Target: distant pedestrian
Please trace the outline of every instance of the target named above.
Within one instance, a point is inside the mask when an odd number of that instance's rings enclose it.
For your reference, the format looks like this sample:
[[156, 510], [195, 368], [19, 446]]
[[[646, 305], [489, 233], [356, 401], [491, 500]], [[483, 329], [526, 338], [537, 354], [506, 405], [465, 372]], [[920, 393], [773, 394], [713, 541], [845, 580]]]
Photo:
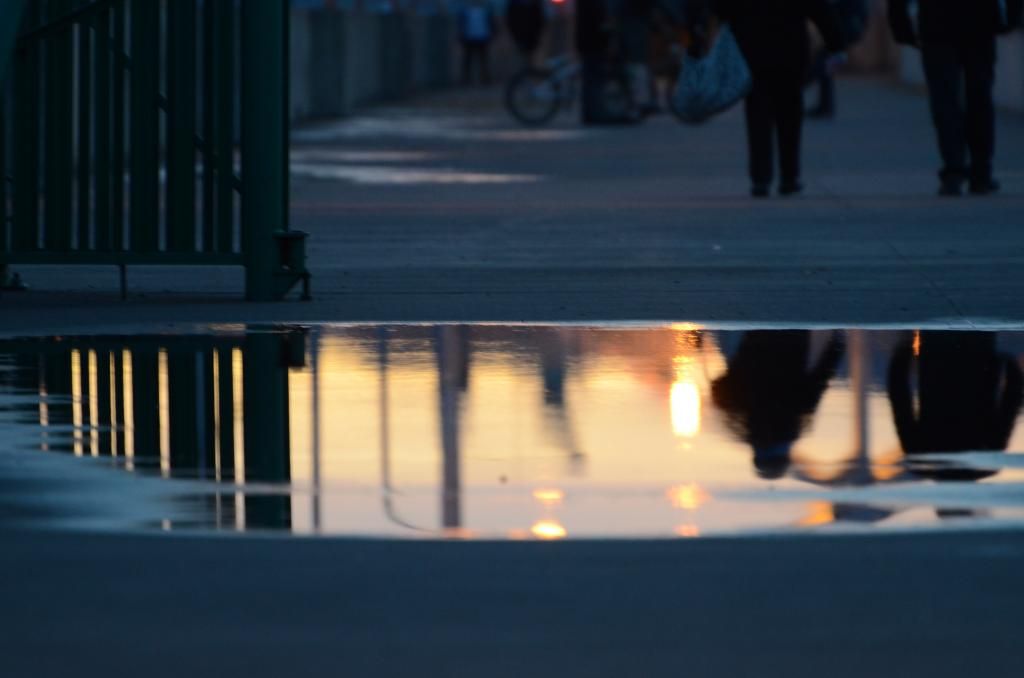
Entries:
[[[811, 74], [810, 82], [818, 87], [818, 101], [808, 112], [808, 116], [816, 118], [833, 118], [836, 112], [835, 75], [830, 65], [830, 55], [827, 48], [820, 48], [815, 56]], [[857, 43], [863, 38], [867, 30], [870, 18], [870, 10], [868, 0], [832, 0], [836, 11], [845, 43], [848, 47]]]
[[614, 16], [608, 0], [576, 0], [575, 15], [575, 40], [581, 63], [581, 87], [582, 91], [581, 116], [583, 124], [587, 125], [619, 122], [606, 109], [604, 96], [607, 84], [613, 73], [611, 66]]
[[996, 56], [996, 35], [1020, 25], [1023, 0], [932, 0], [917, 3], [917, 21], [911, 16], [911, 0], [890, 0], [889, 7], [891, 28], [898, 43], [920, 47], [929, 94], [931, 111], [943, 163], [940, 173], [940, 196], [962, 196], [965, 181], [972, 194], [983, 195], [997, 192], [1001, 187], [993, 176], [993, 161], [995, 150], [995, 108], [993, 98]]
[[760, 198], [769, 196], [774, 176], [774, 153], [777, 141], [781, 174], [779, 193], [787, 197], [803, 191], [801, 179], [801, 146], [804, 112], [803, 91], [810, 60], [810, 38], [807, 27], [808, 18], [817, 25], [831, 54], [840, 53], [844, 47], [841, 30], [832, 5], [826, 0], [716, 0], [716, 13], [730, 24], [752, 71], [753, 87], [746, 101], [746, 115], [752, 195]]
[[474, 67], [479, 71], [481, 82], [486, 85], [491, 82], [490, 65], [490, 46], [497, 33], [497, 20], [494, 12], [486, 0], [471, 0], [458, 13], [459, 34], [463, 50], [463, 82], [467, 85], [472, 84]]
[[508, 0], [505, 17], [508, 31], [527, 65], [532, 65], [541, 43], [548, 18], [546, 13], [545, 0]]
[[638, 118], [654, 112], [657, 108], [654, 96], [654, 84], [649, 63], [652, 40], [652, 30], [656, 0], [620, 0], [616, 8], [620, 55], [628, 79], [633, 109], [630, 114]]

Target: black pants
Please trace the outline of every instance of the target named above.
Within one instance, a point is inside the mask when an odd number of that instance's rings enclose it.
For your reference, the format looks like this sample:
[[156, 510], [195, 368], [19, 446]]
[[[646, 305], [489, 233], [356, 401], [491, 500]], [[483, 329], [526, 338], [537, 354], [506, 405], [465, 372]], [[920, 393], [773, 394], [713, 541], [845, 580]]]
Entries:
[[818, 102], [815, 108], [820, 113], [829, 114], [834, 113], [836, 101], [835, 96], [835, 79], [828, 67], [829, 53], [823, 49], [815, 56], [810, 75], [809, 84], [818, 85]]
[[464, 40], [462, 44], [463, 48], [463, 81], [466, 85], [471, 84], [474, 66], [479, 70], [481, 82], [486, 85], [491, 81], [490, 72], [489, 53], [490, 43], [486, 41], [478, 41]]
[[996, 55], [996, 43], [994, 38], [965, 40], [961, 43], [927, 43], [922, 46], [922, 55], [929, 92], [931, 110], [944, 166], [939, 174], [944, 181], [985, 181], [991, 179], [993, 158], [995, 147], [995, 110], [993, 101]]
[[774, 176], [774, 153], [777, 140], [782, 183], [794, 183], [800, 179], [800, 161], [802, 128], [804, 115], [803, 100], [803, 72], [799, 69], [780, 69], [753, 74], [753, 88], [747, 98], [745, 107], [748, 137], [750, 178], [753, 184], [766, 186], [771, 184]]

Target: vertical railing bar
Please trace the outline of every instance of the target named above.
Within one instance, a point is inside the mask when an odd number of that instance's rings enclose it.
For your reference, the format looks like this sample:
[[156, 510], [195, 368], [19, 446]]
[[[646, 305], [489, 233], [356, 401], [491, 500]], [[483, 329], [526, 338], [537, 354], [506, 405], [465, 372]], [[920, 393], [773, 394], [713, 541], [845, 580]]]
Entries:
[[196, 0], [175, 0], [168, 5], [167, 59], [168, 69], [167, 151], [167, 241], [169, 251], [194, 252], [196, 248], [196, 153], [195, 148], [196, 126], [196, 55], [195, 48]]
[[222, 253], [234, 252], [235, 192], [234, 146], [235, 138], [235, 61], [236, 38], [235, 27], [236, 11], [232, 2], [216, 2], [216, 26], [218, 46], [215, 71], [217, 119], [216, 123], [217, 209], [217, 250]]
[[283, 110], [282, 116], [284, 145], [284, 151], [281, 155], [283, 183], [282, 189], [283, 193], [281, 206], [282, 210], [280, 217], [280, 230], [287, 231], [290, 227], [291, 169], [290, 151], [291, 147], [291, 111], [290, 106], [291, 72], [289, 60], [291, 52], [291, 30], [290, 11], [286, 9], [280, 28], [282, 32], [283, 51], [282, 66], [284, 83], [282, 89], [283, 93], [280, 104]]
[[203, 35], [201, 76], [203, 89], [202, 122], [203, 135], [202, 156], [203, 165], [202, 188], [202, 251], [212, 253], [215, 249], [216, 186], [215, 181], [216, 168], [215, 159], [217, 137], [216, 126], [216, 67], [216, 7], [218, 3], [207, 0], [203, 3], [203, 13], [202, 30]]
[[111, 201], [112, 205], [111, 228], [113, 237], [112, 248], [116, 251], [126, 250], [125, 229], [125, 163], [126, 149], [125, 145], [126, 129], [125, 107], [126, 103], [125, 89], [126, 83], [126, 28], [127, 14], [126, 3], [122, 1], [116, 4], [112, 12], [113, 28], [112, 55], [112, 95], [111, 104], [112, 108], [111, 127], [112, 135], [110, 155], [111, 159]]
[[[47, 250], [54, 252], [71, 250], [72, 231], [73, 117], [73, 32], [71, 26], [56, 32], [49, 38], [47, 46], [45, 120], [44, 221], [44, 242]], [[48, 0], [49, 18], [58, 18], [69, 11], [71, 6], [69, 0]]]
[[[12, 249], [17, 252], [38, 249], [39, 231], [40, 114], [41, 49], [38, 45], [28, 44], [18, 50], [13, 71], [14, 81], [14, 102], [13, 121], [16, 127], [13, 169], [15, 178], [15, 189], [12, 194], [14, 218]], [[25, 7], [25, 26], [35, 26], [39, 21], [42, 4], [34, 2]]]
[[[8, 119], [7, 106], [10, 99], [5, 77], [0, 71], [0, 253], [6, 253], [9, 249], [8, 191], [7, 158]], [[4, 263], [0, 260], [0, 286], [4, 283]]]
[[160, 3], [149, 0], [130, 3], [131, 49], [130, 165], [131, 169], [130, 184], [131, 250], [138, 253], [158, 251], [160, 217], [158, 200], [160, 191], [159, 172], [159, 105]]
[[111, 122], [110, 118], [111, 106], [111, 35], [110, 26], [111, 14], [105, 9], [97, 16], [95, 26], [95, 142], [95, 161], [94, 165], [95, 179], [95, 213], [94, 218], [95, 248], [99, 251], [109, 251], [111, 247], [111, 168], [110, 164], [111, 150]]
[[78, 23], [78, 79], [78, 146], [77, 150], [78, 176], [78, 250], [91, 250], [90, 236], [92, 175], [92, 69], [93, 65], [92, 54], [91, 22]]

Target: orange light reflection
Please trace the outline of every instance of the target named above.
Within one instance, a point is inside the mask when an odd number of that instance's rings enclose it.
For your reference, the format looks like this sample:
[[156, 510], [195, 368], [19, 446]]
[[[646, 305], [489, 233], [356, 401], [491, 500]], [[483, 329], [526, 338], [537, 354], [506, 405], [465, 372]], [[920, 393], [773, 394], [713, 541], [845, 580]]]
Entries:
[[531, 534], [535, 537], [542, 540], [557, 540], [567, 538], [567, 531], [565, 527], [555, 521], [549, 520], [543, 520], [534, 524], [531, 528]]

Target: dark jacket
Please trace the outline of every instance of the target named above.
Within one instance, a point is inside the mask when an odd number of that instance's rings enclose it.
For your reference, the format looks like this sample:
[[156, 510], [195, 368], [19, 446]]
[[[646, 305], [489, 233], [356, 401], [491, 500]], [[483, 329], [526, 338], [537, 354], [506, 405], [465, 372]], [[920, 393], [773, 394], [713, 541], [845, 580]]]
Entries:
[[834, 5], [827, 0], [717, 0], [715, 5], [718, 16], [730, 24], [753, 72], [790, 71], [796, 77], [803, 77], [810, 60], [810, 40], [806, 21], [811, 20], [821, 33], [830, 52], [840, 52], [846, 47]]
[[871, 15], [868, 0], [832, 0], [839, 18], [844, 40], [848, 46], [859, 41], [867, 31]]
[[532, 51], [538, 47], [547, 21], [543, 0], [510, 0], [507, 5], [506, 14], [506, 24], [509, 32], [516, 43], [520, 48]]
[[609, 35], [607, 25], [610, 18], [608, 0], [577, 0], [575, 16], [576, 40], [577, 49], [583, 58], [603, 57], [607, 56], [610, 45]]
[[1008, 31], [1020, 25], [1024, 4], [1024, 0], [927, 0], [918, 3], [918, 20], [916, 28], [911, 15], [911, 0], [889, 0], [889, 18], [895, 39], [902, 44], [916, 44], [920, 42], [958, 42], [992, 38], [996, 34]]

